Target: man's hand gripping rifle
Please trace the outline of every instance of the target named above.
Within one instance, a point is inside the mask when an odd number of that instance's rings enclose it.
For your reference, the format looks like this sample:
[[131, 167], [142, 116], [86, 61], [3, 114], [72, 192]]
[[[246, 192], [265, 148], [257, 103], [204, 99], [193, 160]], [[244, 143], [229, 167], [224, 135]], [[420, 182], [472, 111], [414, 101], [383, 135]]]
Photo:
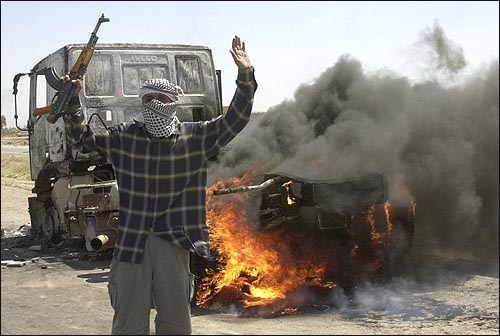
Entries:
[[94, 48], [98, 39], [97, 32], [101, 24], [102, 23], [111, 21], [102, 14], [98, 21], [96, 26], [86, 46], [71, 69], [69, 73], [70, 80], [65, 81], [59, 76], [57, 74], [54, 67], [48, 68], [44, 74], [49, 85], [57, 91], [53, 99], [53, 103], [47, 106], [40, 108], [36, 108], [34, 112], [34, 116], [40, 116], [49, 113], [46, 120], [53, 124], [64, 114], [75, 91], [76, 85], [72, 83], [72, 80], [78, 79], [82, 79], [86, 71], [94, 52]]

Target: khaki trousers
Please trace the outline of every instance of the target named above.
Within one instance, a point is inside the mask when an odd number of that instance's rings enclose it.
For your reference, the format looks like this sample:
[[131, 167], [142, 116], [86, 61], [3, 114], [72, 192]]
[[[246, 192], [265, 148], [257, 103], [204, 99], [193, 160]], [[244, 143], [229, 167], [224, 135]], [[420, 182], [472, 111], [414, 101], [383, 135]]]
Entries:
[[145, 248], [142, 264], [136, 264], [112, 260], [108, 284], [108, 288], [111, 304], [115, 312], [112, 327], [112, 334], [143, 335], [149, 335], [151, 308], [156, 308], [155, 326], [157, 335], [188, 335], [192, 333], [190, 302], [194, 288], [194, 278], [189, 269], [189, 252], [151, 233], [150, 232]]

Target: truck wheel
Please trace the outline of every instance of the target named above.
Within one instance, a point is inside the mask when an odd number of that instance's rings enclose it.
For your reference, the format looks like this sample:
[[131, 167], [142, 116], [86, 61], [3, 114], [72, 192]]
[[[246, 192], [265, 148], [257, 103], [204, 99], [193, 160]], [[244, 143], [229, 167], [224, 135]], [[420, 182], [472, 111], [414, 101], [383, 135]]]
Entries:
[[42, 234], [45, 240], [54, 242], [58, 236], [58, 231], [60, 222], [59, 215], [57, 210], [53, 205], [46, 210], [46, 212], [42, 228]]
[[413, 241], [415, 229], [415, 220], [414, 216], [403, 214], [409, 211], [406, 209], [395, 209], [399, 211], [399, 215], [395, 216], [391, 219], [392, 225], [392, 229], [384, 254], [382, 267], [375, 272], [373, 280], [378, 280], [385, 281], [393, 277], [403, 274], [407, 271], [408, 263], [408, 259]]
[[388, 274], [395, 275], [405, 271], [407, 257], [410, 253], [413, 242], [415, 229], [415, 219], [410, 216], [406, 217], [398, 217], [393, 219], [393, 228], [389, 243], [389, 250], [387, 255], [386, 270]]

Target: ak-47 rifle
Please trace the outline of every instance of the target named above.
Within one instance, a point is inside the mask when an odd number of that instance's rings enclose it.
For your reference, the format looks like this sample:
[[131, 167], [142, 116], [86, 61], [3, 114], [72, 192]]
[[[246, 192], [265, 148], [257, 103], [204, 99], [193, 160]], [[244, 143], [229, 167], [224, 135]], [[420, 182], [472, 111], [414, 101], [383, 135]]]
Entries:
[[94, 52], [94, 48], [98, 39], [97, 32], [102, 22], [110, 22], [110, 18], [105, 18], [103, 13], [98, 21], [96, 26], [86, 46], [82, 51], [69, 73], [70, 81], [64, 81], [56, 72], [55, 68], [53, 67], [48, 68], [45, 72], [45, 76], [48, 84], [57, 91], [52, 100], [54, 102], [47, 106], [40, 108], [36, 108], [34, 111], [34, 116], [40, 116], [49, 113], [46, 120], [53, 124], [64, 114], [75, 91], [76, 85], [72, 83], [72, 80], [78, 79], [82, 79], [86, 71]]

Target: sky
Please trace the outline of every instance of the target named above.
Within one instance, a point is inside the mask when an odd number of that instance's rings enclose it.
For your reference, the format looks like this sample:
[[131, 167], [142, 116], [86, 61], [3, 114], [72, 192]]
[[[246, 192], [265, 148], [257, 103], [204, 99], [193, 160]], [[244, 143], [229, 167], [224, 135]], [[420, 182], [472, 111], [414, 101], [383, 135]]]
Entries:
[[[301, 84], [314, 82], [325, 70], [333, 66], [342, 55], [348, 54], [360, 61], [365, 71], [393, 71], [413, 81], [425, 80], [425, 72], [421, 71], [420, 54], [415, 52], [423, 33], [439, 23], [448, 39], [462, 50], [467, 63], [463, 71], [472, 73], [486, 62], [499, 57], [499, 3], [495, 1], [379, 1], [375, 2], [351, 1], [319, 2], [311, 1], [132, 1], [1, 1], [1, 113], [7, 117], [7, 127], [14, 127], [14, 97], [12, 93], [13, 78], [15, 74], [28, 71], [43, 57], [69, 43], [86, 43], [100, 15], [104, 13], [112, 21], [102, 25], [98, 33], [100, 43], [130, 42], [196, 44], [212, 48], [216, 68], [222, 70], [223, 103], [228, 106], [235, 89], [236, 68], [229, 52], [232, 38], [236, 33], [245, 42], [259, 86], [255, 98], [253, 112], [264, 112], [286, 100], [293, 99], [295, 92]], [[26, 126], [28, 77], [21, 77], [18, 89], [18, 126]]]

